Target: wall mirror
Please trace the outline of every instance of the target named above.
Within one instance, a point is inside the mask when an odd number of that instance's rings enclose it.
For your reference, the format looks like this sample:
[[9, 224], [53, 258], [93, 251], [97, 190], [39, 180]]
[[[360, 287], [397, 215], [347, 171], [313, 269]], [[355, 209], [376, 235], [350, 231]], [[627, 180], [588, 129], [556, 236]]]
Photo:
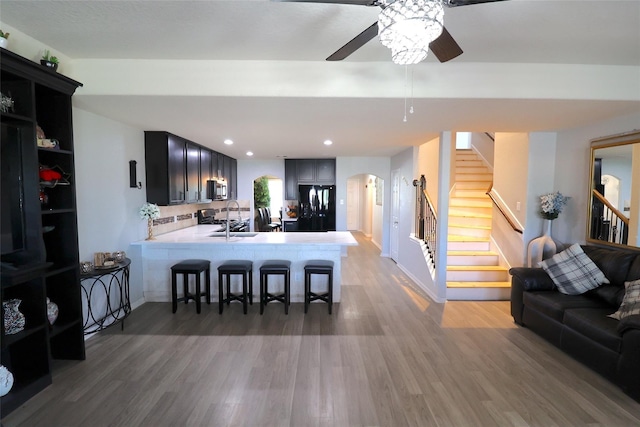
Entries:
[[589, 211], [587, 223], [587, 242], [617, 246], [640, 247], [640, 131], [634, 131], [629, 133], [591, 140], [591, 181], [589, 199]]

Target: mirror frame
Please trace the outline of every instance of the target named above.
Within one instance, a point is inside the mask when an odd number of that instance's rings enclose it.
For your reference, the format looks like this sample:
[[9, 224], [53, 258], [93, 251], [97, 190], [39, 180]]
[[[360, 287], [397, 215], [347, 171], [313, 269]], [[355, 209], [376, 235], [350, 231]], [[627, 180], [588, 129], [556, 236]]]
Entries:
[[[634, 249], [640, 249], [640, 241], [635, 246], [616, 243], [595, 239], [590, 237], [591, 233], [592, 221], [593, 194], [595, 167], [595, 152], [599, 149], [625, 145], [640, 144], [640, 130], [635, 130], [630, 132], [595, 139], [591, 140], [590, 158], [589, 193], [587, 199], [588, 203], [586, 227], [586, 242], [593, 244], [610, 246], [619, 248]], [[638, 219], [640, 222], [640, 212], [638, 212]]]

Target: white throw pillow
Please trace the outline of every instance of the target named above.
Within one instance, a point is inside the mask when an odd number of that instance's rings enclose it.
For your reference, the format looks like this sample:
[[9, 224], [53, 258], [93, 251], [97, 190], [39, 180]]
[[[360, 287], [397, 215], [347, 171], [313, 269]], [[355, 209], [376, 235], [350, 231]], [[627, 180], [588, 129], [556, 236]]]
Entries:
[[539, 266], [543, 268], [551, 278], [560, 292], [569, 295], [579, 295], [596, 288], [603, 284], [611, 283], [596, 265], [584, 252], [579, 244], [575, 244], [567, 249], [555, 255], [551, 258], [540, 262]]
[[620, 320], [625, 317], [636, 314], [640, 314], [640, 279], [629, 282], [625, 282], [625, 294], [621, 305], [617, 311], [609, 316], [610, 317]]

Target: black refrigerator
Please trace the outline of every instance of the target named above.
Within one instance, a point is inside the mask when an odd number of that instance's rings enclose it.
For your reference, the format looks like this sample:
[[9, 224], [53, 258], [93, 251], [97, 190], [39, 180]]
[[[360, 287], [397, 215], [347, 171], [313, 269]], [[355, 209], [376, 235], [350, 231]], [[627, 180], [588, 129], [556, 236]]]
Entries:
[[335, 197], [335, 186], [331, 185], [299, 185], [298, 226], [298, 231], [336, 231]]

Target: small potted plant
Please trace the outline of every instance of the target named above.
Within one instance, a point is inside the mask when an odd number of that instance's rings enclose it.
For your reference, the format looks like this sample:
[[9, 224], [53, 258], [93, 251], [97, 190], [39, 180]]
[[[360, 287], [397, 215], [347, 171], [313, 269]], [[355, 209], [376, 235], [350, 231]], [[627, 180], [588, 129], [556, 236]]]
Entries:
[[10, 33], [6, 32], [6, 33], [1, 30], [0, 31], [0, 47], [7, 49], [8, 40]]
[[59, 61], [57, 57], [55, 56], [50, 55], [49, 49], [45, 50], [41, 60], [40, 61], [41, 65], [42, 65], [51, 69], [55, 72], [57, 70]]

